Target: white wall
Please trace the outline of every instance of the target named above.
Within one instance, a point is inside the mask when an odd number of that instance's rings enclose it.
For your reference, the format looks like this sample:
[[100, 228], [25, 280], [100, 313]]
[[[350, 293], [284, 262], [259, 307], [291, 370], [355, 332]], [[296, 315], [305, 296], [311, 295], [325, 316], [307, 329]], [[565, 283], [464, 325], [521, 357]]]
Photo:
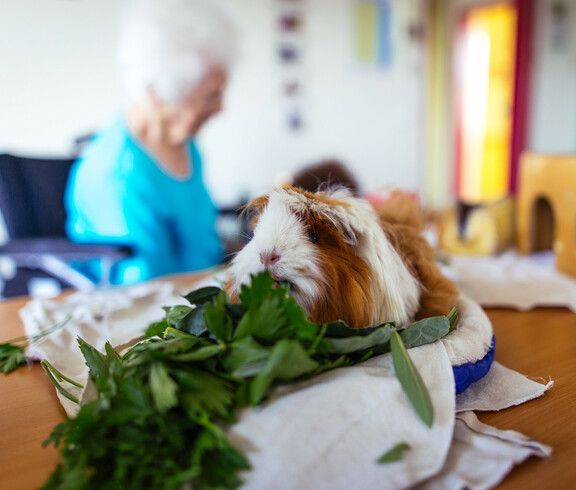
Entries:
[[[280, 91], [281, 71], [275, 52], [278, 34], [275, 28], [277, 0], [227, 0], [236, 13], [241, 37], [241, 56], [230, 83], [224, 112], [209, 123], [200, 136], [207, 170], [207, 180], [216, 200], [222, 204], [235, 203], [240, 195], [256, 195], [266, 191], [278, 174], [325, 157], [339, 157], [353, 168], [367, 192], [390, 183], [412, 189], [419, 188], [421, 127], [420, 47], [408, 38], [407, 27], [420, 16], [418, 0], [395, 0], [393, 11], [394, 66], [386, 71], [360, 69], [352, 60], [354, 0], [305, 0], [306, 24], [304, 34], [304, 128], [298, 133], [290, 132], [285, 121], [286, 105]], [[121, 107], [122, 95], [115, 67], [115, 0], [0, 0], [0, 151], [48, 154], [63, 154], [70, 150], [73, 138], [99, 127]]]
[[367, 191], [390, 183], [413, 189], [417, 188], [420, 162], [420, 77], [421, 55], [417, 46], [407, 41], [407, 24], [418, 15], [418, 1], [399, 1], [394, 4], [394, 67], [387, 71], [363, 69], [353, 62], [353, 43], [352, 0], [308, 0], [304, 41], [304, 129], [296, 133], [289, 131], [285, 123], [286, 105], [280, 95], [281, 69], [275, 57], [274, 2], [258, 0], [244, 0], [240, 20], [244, 46], [244, 56], [240, 61], [228, 95], [228, 109], [207, 127], [202, 139], [211, 164], [209, 176], [217, 195], [223, 200], [236, 189], [258, 194], [265, 191], [279, 171], [292, 170], [318, 159], [334, 156], [348, 163], [357, 173]]
[[98, 127], [119, 105], [122, 99], [115, 67], [113, 48], [115, 40], [114, 0], [0, 0], [0, 151], [48, 154], [63, 154], [70, 151], [73, 139]]
[[535, 151], [547, 153], [557, 153], [576, 152], [576, 0], [564, 0], [567, 10], [563, 23], [556, 23], [552, 14], [552, 6], [558, 2], [554, 0], [538, 0], [537, 4], [532, 81], [532, 90], [531, 123], [529, 129], [529, 148]]

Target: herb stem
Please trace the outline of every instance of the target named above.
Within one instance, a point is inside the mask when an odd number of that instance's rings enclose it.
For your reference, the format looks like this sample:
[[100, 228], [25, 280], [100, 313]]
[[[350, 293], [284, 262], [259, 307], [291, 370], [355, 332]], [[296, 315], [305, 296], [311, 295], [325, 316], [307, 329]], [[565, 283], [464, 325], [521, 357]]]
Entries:
[[26, 336], [26, 335], [12, 339], [5, 343], [14, 344], [24, 342], [26, 345], [22, 347], [27, 347], [32, 344], [36, 342], [42, 338], [56, 331], [64, 326], [71, 318], [68, 314], [64, 320], [51, 327], [47, 329], [30, 336]]
[[323, 339], [328, 327], [328, 323], [324, 323], [321, 328], [320, 331], [307, 351], [308, 356], [309, 355], [314, 354], [319, 344], [322, 340]]
[[167, 327], [165, 330], [164, 335], [168, 335], [169, 334], [175, 337], [182, 338], [186, 338], [195, 337], [190, 334], [181, 330], [179, 330], [173, 327]]
[[[74, 396], [64, 389], [60, 384], [53, 373], [52, 373], [51, 369], [54, 369], [55, 373], [59, 373], [57, 376], [61, 374], [50, 365], [46, 360], [42, 360], [41, 364], [46, 374], [49, 378], [59, 393], [68, 399], [77, 404], [79, 404], [79, 400]], [[76, 386], [82, 386], [72, 382]], [[68, 380], [63, 377], [62, 379]]]
[[72, 385], [82, 389], [85, 387], [81, 384], [67, 377], [51, 365], [51, 363], [45, 359], [41, 362], [44, 363], [56, 377], [59, 381], [65, 381]]

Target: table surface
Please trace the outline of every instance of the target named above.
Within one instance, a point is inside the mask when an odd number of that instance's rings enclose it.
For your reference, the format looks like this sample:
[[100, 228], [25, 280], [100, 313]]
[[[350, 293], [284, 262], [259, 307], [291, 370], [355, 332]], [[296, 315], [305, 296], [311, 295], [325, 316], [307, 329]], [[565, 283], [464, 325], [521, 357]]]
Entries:
[[[496, 358], [500, 363], [529, 377], [538, 378], [545, 382], [552, 378], [554, 386], [540, 398], [499, 412], [478, 413], [480, 420], [499, 429], [512, 429], [551, 446], [554, 452], [550, 459], [532, 458], [515, 467], [497, 488], [508, 489], [573, 488], [576, 475], [576, 314], [561, 308], [542, 308], [526, 312], [504, 309], [485, 309], [492, 322], [497, 340]], [[8, 375], [0, 375], [0, 490], [22, 490], [38, 488], [43, 484], [59, 460], [58, 450], [52, 445], [42, 449], [41, 444], [65, 416], [51, 384], [38, 364], [19, 369]], [[27, 301], [26, 297], [0, 301], [0, 343], [23, 334], [23, 327], [17, 312]]]

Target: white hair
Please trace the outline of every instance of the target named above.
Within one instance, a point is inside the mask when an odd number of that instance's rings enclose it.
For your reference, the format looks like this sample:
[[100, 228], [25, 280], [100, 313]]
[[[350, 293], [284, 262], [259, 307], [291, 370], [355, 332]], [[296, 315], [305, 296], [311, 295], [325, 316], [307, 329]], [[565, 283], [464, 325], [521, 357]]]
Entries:
[[214, 5], [215, 0], [124, 0], [121, 7], [119, 38], [119, 63], [127, 96], [132, 100], [142, 99], [148, 89], [152, 89], [157, 98], [166, 102], [179, 102], [202, 80], [210, 66], [217, 65], [228, 70], [235, 56], [235, 30], [230, 19]]

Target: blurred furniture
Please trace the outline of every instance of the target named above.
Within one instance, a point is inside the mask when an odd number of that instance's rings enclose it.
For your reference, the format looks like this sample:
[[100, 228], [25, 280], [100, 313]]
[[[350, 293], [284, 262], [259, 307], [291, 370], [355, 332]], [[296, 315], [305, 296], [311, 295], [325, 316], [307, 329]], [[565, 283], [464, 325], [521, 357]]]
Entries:
[[521, 156], [517, 202], [518, 250], [525, 254], [540, 250], [553, 249], [556, 261], [556, 268], [561, 272], [576, 277], [576, 155], [549, 155], [533, 153], [525, 153]]
[[[8, 258], [16, 264], [16, 273], [14, 277], [6, 281], [3, 293], [4, 297], [28, 294], [28, 285], [30, 280], [40, 277], [53, 277], [64, 288], [72, 287], [84, 291], [92, 290], [98, 285], [108, 282], [110, 271], [114, 263], [130, 254], [129, 246], [97, 244], [93, 245], [75, 244], [68, 239], [65, 232], [65, 224], [64, 193], [69, 171], [74, 159], [29, 158], [7, 154], [0, 154], [0, 208], [7, 228], [8, 242], [0, 247], [0, 258]], [[82, 262], [93, 259], [101, 261], [102, 279], [101, 283], [80, 273], [69, 264], [73, 262]]]
[[514, 202], [511, 198], [507, 197], [493, 202], [470, 204], [459, 202], [445, 212], [442, 218], [440, 229], [440, 247], [450, 253], [460, 255], [494, 255], [503, 251], [514, 243], [515, 226], [514, 221]]

